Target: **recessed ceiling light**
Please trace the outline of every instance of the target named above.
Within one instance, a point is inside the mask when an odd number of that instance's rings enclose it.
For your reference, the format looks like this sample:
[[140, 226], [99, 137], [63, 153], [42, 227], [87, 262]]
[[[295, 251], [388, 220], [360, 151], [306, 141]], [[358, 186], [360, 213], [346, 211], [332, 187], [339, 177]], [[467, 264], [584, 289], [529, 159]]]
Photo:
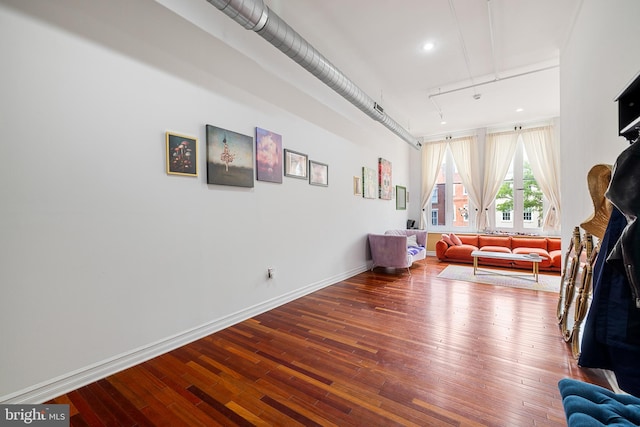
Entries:
[[448, 123], [444, 120], [443, 120], [439, 123], [442, 125], [444, 125]]
[[423, 50], [428, 51], [432, 50], [435, 46], [433, 42], [427, 42], [423, 44]]
[[524, 108], [518, 108], [514, 111], [519, 112], [525, 111], [522, 109]]

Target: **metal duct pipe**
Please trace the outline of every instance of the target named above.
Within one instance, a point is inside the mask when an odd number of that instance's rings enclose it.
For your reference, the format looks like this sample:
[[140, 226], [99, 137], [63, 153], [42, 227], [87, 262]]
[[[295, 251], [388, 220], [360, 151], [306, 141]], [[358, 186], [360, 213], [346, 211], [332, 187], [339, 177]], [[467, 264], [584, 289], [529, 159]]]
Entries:
[[395, 134], [407, 142], [415, 148], [421, 147], [421, 142], [381, 110], [374, 101], [283, 20], [266, 6], [262, 0], [206, 0], [245, 28], [256, 32], [267, 41], [280, 50], [335, 91], [373, 119], [380, 122]]

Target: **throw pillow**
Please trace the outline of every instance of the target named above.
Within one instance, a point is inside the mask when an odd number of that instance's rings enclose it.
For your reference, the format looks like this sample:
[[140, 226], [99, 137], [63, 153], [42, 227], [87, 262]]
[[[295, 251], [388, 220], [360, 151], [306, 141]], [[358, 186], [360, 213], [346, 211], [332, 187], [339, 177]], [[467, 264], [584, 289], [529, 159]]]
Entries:
[[410, 235], [412, 236], [407, 236], [407, 247], [414, 246], [418, 246], [417, 241], [416, 235]]
[[462, 245], [462, 242], [459, 237], [454, 234], [455, 233], [451, 233], [450, 232], [449, 237], [453, 243], [453, 244], [457, 246]]
[[442, 240], [450, 246], [454, 246], [454, 244], [450, 238], [448, 234], [442, 234], [441, 236]]

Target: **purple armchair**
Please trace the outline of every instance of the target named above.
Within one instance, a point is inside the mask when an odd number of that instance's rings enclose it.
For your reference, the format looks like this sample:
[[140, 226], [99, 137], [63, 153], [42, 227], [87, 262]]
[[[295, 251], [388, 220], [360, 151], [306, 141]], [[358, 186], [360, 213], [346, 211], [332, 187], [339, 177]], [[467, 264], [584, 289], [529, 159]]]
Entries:
[[382, 234], [369, 234], [368, 239], [373, 261], [371, 268], [372, 272], [375, 267], [396, 268], [406, 268], [411, 275], [409, 267], [416, 261], [426, 258], [426, 244], [427, 232], [423, 230], [390, 230]]

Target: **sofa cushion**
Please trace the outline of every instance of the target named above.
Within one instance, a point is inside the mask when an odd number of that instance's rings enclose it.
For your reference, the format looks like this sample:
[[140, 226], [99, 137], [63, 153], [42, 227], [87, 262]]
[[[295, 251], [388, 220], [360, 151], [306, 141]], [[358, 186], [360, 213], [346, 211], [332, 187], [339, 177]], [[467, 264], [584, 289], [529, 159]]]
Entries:
[[[480, 263], [488, 265], [510, 267], [512, 264], [512, 260], [501, 259], [493, 258], [486, 258], [479, 255], [478, 259]], [[480, 252], [492, 252], [507, 253], [511, 253], [511, 251], [508, 247], [500, 246], [495, 246], [487, 245], [489, 246], [484, 246], [479, 249]]]
[[471, 252], [479, 249], [475, 246], [466, 244], [461, 245], [457, 246], [456, 245], [449, 247], [445, 253], [446, 258], [454, 260], [460, 260], [471, 259]]
[[511, 249], [511, 236], [486, 236], [480, 235], [478, 238], [478, 245], [481, 249], [486, 246], [498, 246], [505, 247]]
[[449, 237], [449, 235], [447, 234], [443, 234], [442, 233], [441, 238], [448, 246], [453, 246], [454, 244]]
[[414, 235], [409, 235], [411, 236], [407, 236], [407, 247], [417, 247], [418, 245], [417, 241], [417, 237]]
[[524, 237], [513, 237], [511, 244], [512, 249], [517, 248], [538, 248], [542, 249], [547, 250], [547, 238], [538, 238], [532, 237], [528, 238]]
[[390, 230], [385, 231], [384, 235], [410, 236], [415, 235], [417, 242], [417, 246], [421, 246], [426, 247], [427, 241], [427, 233], [425, 230], [407, 229], [396, 229]]
[[547, 238], [547, 250], [551, 253], [552, 251], [561, 250], [561, 239], [559, 238]]
[[[552, 260], [550, 254], [544, 249], [532, 247], [521, 247], [513, 249], [513, 253], [516, 254], [527, 255], [533, 253], [537, 254], [545, 259], [539, 262], [538, 266], [542, 268], [546, 268], [552, 266]], [[515, 266], [523, 268], [531, 268], [531, 261], [521, 261], [517, 260], [513, 262]]]
[[562, 263], [562, 254], [561, 250], [553, 250], [549, 252], [549, 253], [551, 260], [551, 266], [559, 270], [561, 269]]
[[450, 233], [449, 236], [450, 239], [454, 245], [458, 246], [462, 245], [463, 242], [461, 240], [456, 234], [452, 233]]
[[484, 246], [479, 249], [481, 251], [492, 252], [507, 253], [511, 253], [511, 251], [508, 247], [502, 246], [498, 246], [486, 245], [488, 246]]
[[478, 240], [478, 236], [477, 234], [475, 235], [462, 235], [458, 236], [462, 243], [463, 244], [471, 245], [476, 247], [477, 248], [479, 247]]
[[544, 249], [532, 247], [517, 247], [519, 248], [515, 248], [511, 251], [515, 254], [519, 254], [523, 255], [534, 254], [534, 253], [546, 258], [550, 258], [549, 253]]

